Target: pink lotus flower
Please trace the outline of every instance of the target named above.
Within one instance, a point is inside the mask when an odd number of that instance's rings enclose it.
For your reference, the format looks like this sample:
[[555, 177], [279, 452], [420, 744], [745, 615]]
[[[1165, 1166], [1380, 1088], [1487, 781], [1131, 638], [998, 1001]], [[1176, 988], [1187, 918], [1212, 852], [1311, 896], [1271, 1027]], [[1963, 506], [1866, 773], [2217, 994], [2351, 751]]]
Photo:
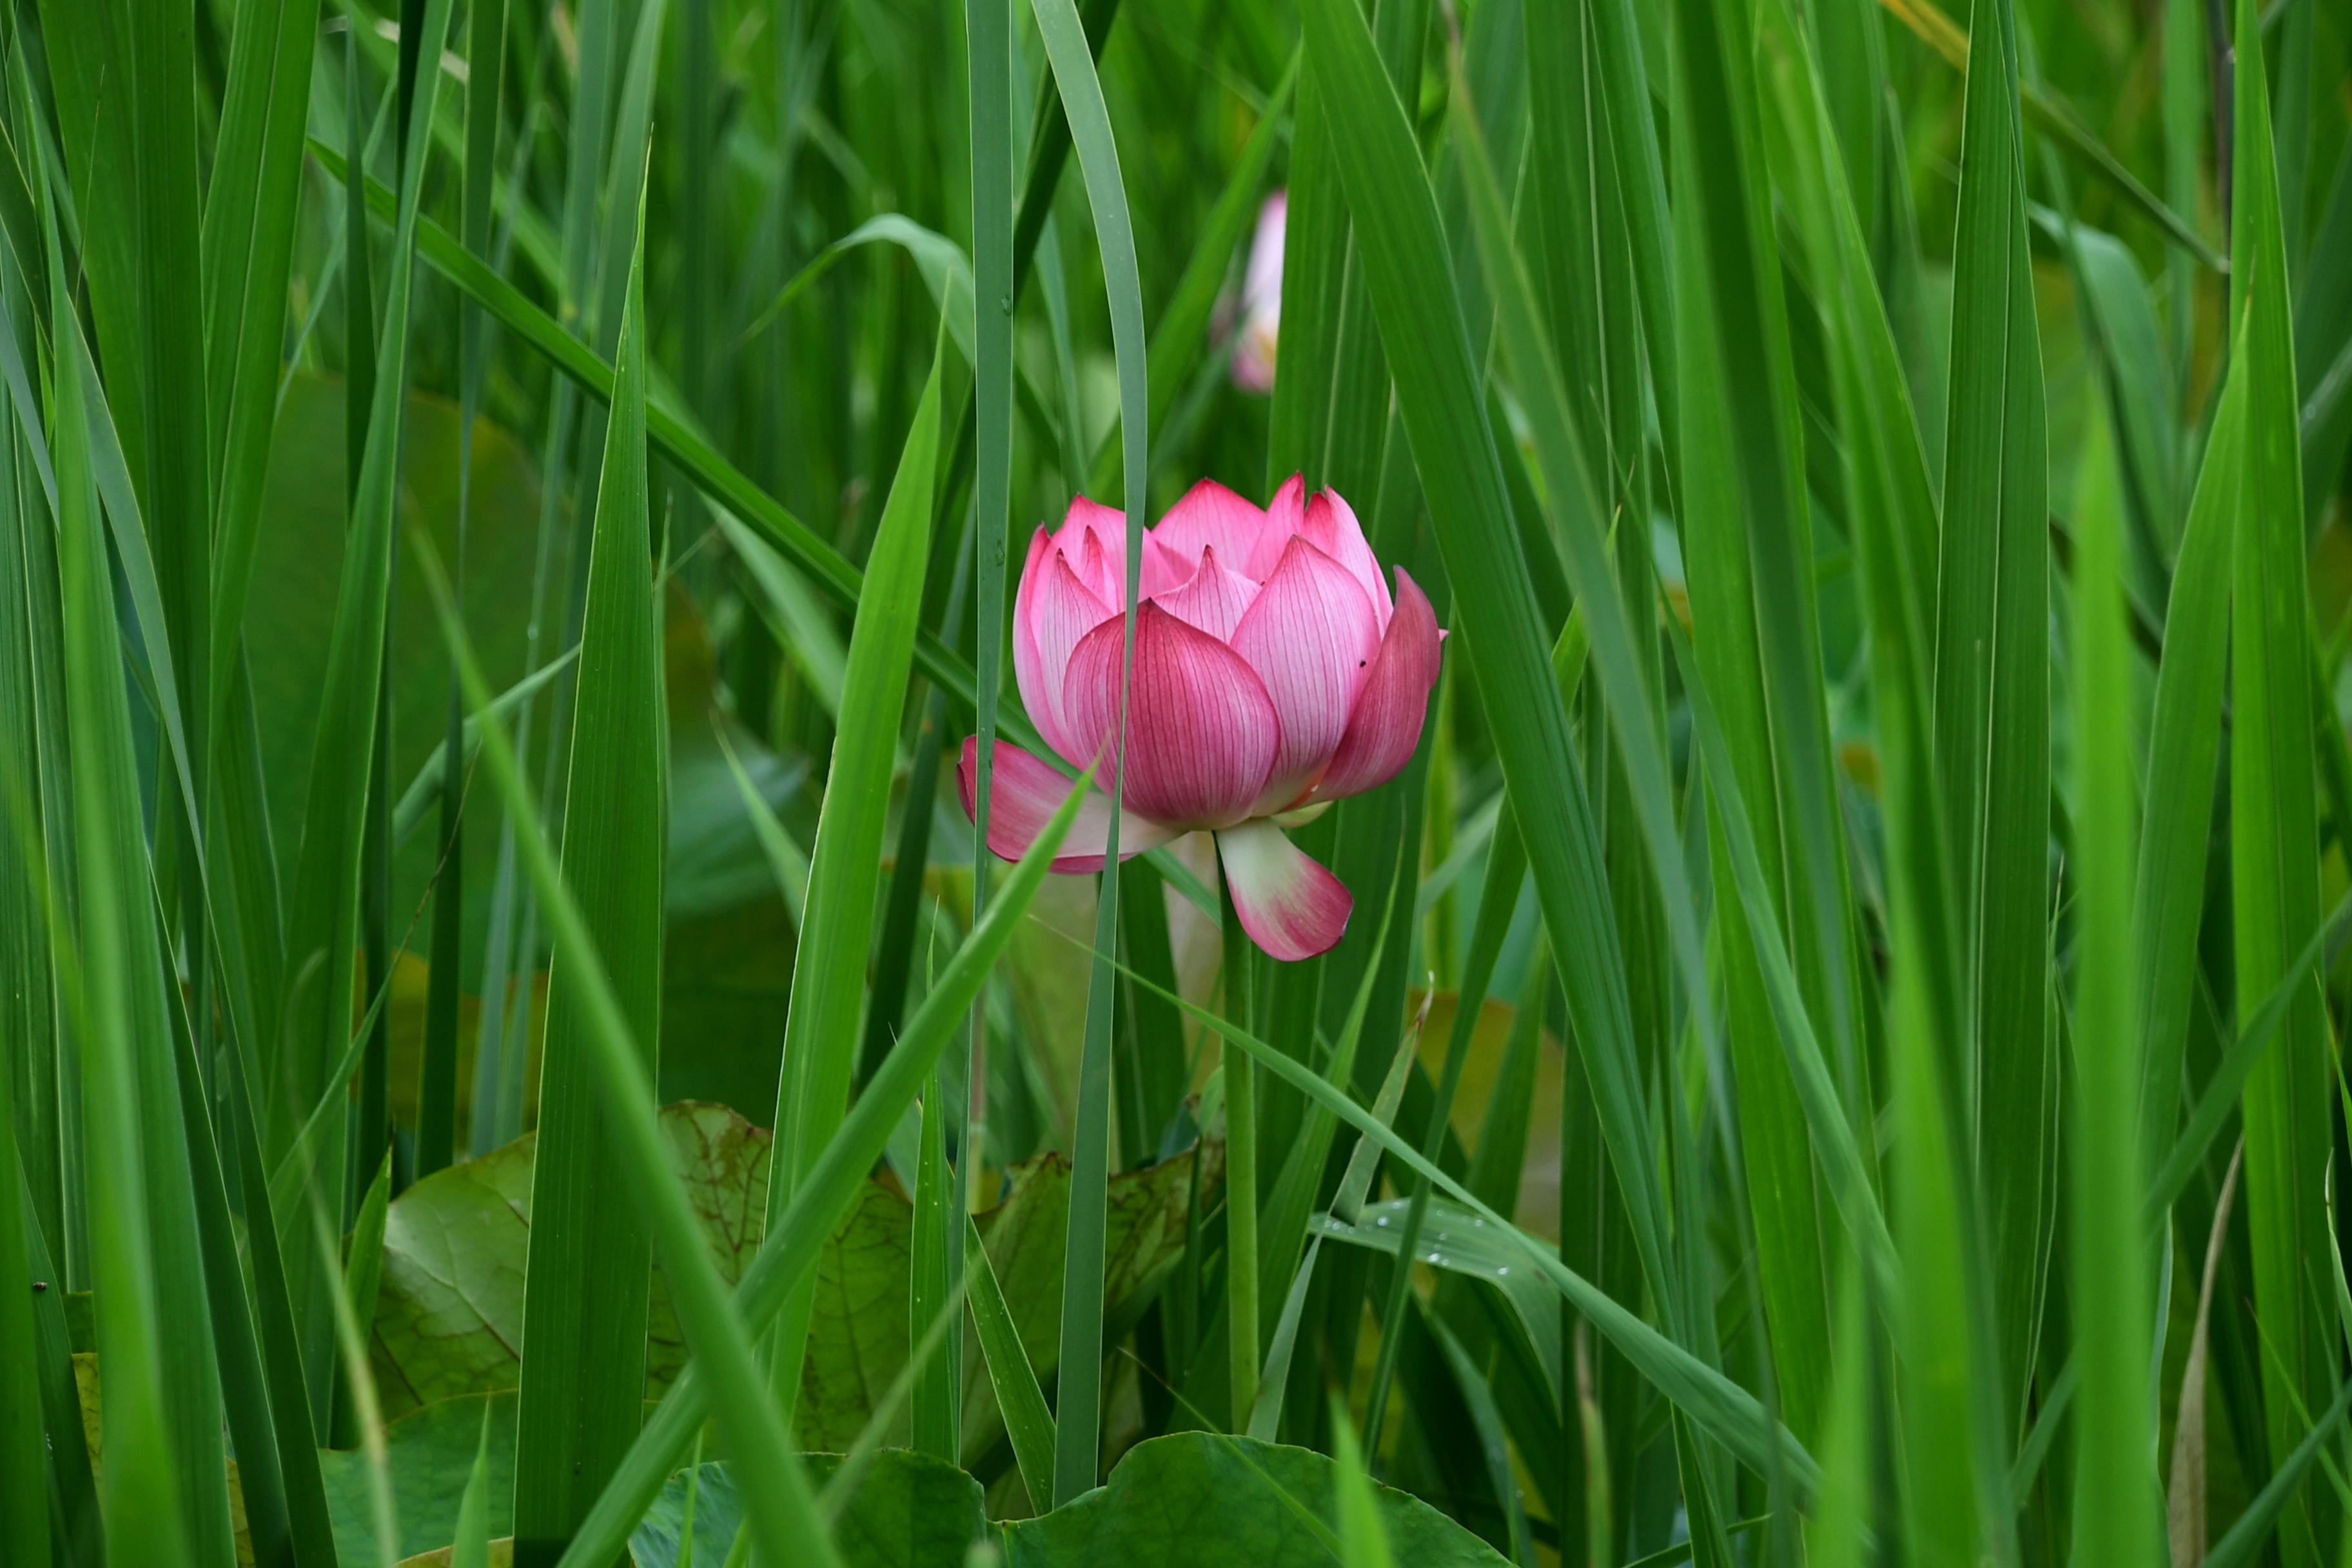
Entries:
[[1245, 391], [1264, 395], [1272, 391], [1276, 374], [1286, 225], [1286, 189], [1269, 195], [1261, 208], [1241, 290], [1239, 339], [1235, 345], [1230, 372], [1235, 384]]
[[[1428, 598], [1400, 567], [1392, 595], [1348, 502], [1328, 489], [1309, 498], [1295, 475], [1264, 511], [1213, 480], [1202, 480], [1145, 536], [1136, 627], [1119, 848], [1122, 860], [1194, 830], [1212, 830], [1241, 921], [1261, 949], [1289, 962], [1328, 952], [1343, 935], [1353, 901], [1339, 879], [1292, 845], [1283, 831], [1391, 778], [1413, 753], [1439, 667], [1442, 635]], [[1075, 767], [1107, 754], [1118, 722], [1123, 641], [1125, 514], [1080, 497], [1057, 533], [1035, 531], [1019, 586], [1012, 637], [1022, 701], [1047, 745]], [[1045, 760], [1000, 742], [994, 759], [989, 847], [1008, 860], [1021, 855], [1066, 795], [1069, 782]], [[1102, 868], [1112, 803], [1101, 793], [1087, 802], [1053, 869], [1080, 873]], [[977, 740], [966, 739], [958, 775], [967, 815], [975, 813]]]

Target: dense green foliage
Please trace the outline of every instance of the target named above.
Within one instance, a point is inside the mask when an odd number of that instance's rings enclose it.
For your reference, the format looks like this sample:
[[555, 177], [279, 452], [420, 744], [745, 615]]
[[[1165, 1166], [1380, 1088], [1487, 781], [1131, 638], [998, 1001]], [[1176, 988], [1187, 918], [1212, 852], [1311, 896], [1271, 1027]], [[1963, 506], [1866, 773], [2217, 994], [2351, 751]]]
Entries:
[[[2340, 1243], [2352, 887], [2352, 13], [2326, 0], [20, 0], [0, 65], [0, 1561], [14, 1568], [702, 1564], [2139, 1564], [2352, 1563], [2352, 1286]], [[1145, 734], [1146, 529], [1205, 477], [1269, 504], [1291, 475], [1347, 499], [1406, 626], [1405, 572], [1448, 636], [1410, 761], [1336, 805], [1283, 790], [1208, 836], [1103, 809], [1123, 754], [1047, 791], [994, 743], [1050, 759], [1066, 715], [1037, 712], [1016, 598], [1030, 533], [1090, 497], [1129, 548], [1098, 564], [1121, 735]], [[1337, 943], [1296, 963], [1268, 956], [1259, 877], [1305, 855], [1353, 900]], [[1278, 282], [1252, 229], [1283, 192]], [[1082, 840], [1124, 863], [1053, 873]]]

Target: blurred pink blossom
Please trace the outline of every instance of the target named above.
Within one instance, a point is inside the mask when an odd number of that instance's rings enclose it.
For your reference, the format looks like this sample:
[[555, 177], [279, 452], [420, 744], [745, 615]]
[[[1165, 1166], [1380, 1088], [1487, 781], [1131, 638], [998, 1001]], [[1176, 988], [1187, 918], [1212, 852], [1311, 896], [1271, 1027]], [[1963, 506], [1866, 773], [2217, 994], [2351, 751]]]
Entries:
[[1234, 381], [1244, 390], [1261, 395], [1270, 393], [1276, 374], [1286, 219], [1286, 191], [1277, 191], [1266, 199], [1261, 209], [1243, 285], [1239, 334], [1231, 365]]
[[[1203, 479], [1145, 535], [1141, 563], [1118, 849], [1123, 859], [1194, 830], [1213, 830], [1241, 921], [1261, 949], [1289, 962], [1328, 952], [1343, 935], [1353, 901], [1339, 879], [1292, 845], [1283, 831], [1393, 776], [1417, 746], [1440, 661], [1441, 633], [1429, 600], [1400, 566], [1393, 595], [1347, 501], [1328, 489], [1309, 497], [1295, 475], [1265, 510]], [[1107, 755], [1118, 721], [1124, 633], [1124, 513], [1080, 497], [1058, 531], [1035, 531], [1018, 588], [1013, 634], [1016, 678], [1024, 704], [1045, 742], [1073, 766]], [[1066, 795], [1069, 782], [1048, 762], [1001, 742], [995, 749], [989, 847], [1006, 859], [1024, 851]], [[1087, 800], [1053, 868], [1079, 873], [1101, 868], [1112, 810], [1107, 790]], [[966, 739], [958, 776], [967, 815], [975, 813], [977, 740]]]

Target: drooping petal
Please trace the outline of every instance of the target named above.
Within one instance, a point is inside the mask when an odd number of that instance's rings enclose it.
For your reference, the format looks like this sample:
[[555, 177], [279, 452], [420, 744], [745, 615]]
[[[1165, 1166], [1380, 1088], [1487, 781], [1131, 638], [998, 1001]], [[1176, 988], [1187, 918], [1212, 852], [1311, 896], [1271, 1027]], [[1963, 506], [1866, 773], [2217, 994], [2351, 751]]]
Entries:
[[[990, 849], [1003, 859], [1016, 860], [1025, 852], [1066, 798], [1073, 783], [1042, 760], [1019, 748], [999, 741], [995, 748], [991, 786]], [[1113, 805], [1101, 789], [1091, 787], [1050, 868], [1064, 874], [1102, 869]], [[1123, 861], [1177, 837], [1174, 830], [1129, 812], [1123, 815], [1119, 826], [1119, 858]], [[978, 738], [966, 737], [958, 766], [958, 784], [966, 816], [977, 821]]]
[[1281, 745], [1257, 804], [1259, 812], [1277, 811], [1296, 802], [1318, 778], [1340, 742], [1380, 640], [1370, 605], [1354, 577], [1305, 539], [1295, 538], [1232, 635], [1232, 645], [1263, 680], [1281, 723]]
[[1181, 587], [1158, 595], [1154, 602], [1178, 618], [1221, 641], [1230, 643], [1235, 627], [1260, 591], [1258, 584], [1224, 566], [1215, 546], [1203, 550], [1199, 568]]
[[1188, 578], [1204, 552], [1213, 548], [1231, 571], [1240, 572], [1247, 563], [1265, 522], [1265, 512], [1213, 479], [1202, 479], [1170, 509], [1152, 531], [1152, 537], [1185, 565]]
[[1299, 534], [1305, 523], [1306, 492], [1301, 475], [1295, 473], [1278, 488], [1265, 509], [1265, 521], [1251, 552], [1240, 566], [1244, 574], [1261, 583], [1272, 576], [1290, 539]]
[[1073, 570], [1066, 552], [1056, 551], [1039, 569], [1031, 617], [1034, 628], [1035, 690], [1016, 656], [1016, 674], [1024, 702], [1045, 741], [1066, 759], [1082, 765], [1088, 756], [1075, 741], [1066, 714], [1064, 697], [1072, 651], [1087, 633], [1107, 620], [1116, 620], [1118, 612], [1097, 598]]
[[[1123, 799], [1128, 809], [1181, 830], [1224, 826], [1248, 816], [1267, 778], [1281, 736], [1275, 707], [1259, 678], [1235, 651], [1155, 605], [1146, 604], [1138, 611]], [[1073, 761], [1101, 755], [1118, 722], [1124, 626], [1115, 619], [1094, 628], [1072, 653], [1063, 697], [1070, 738], [1079, 749]]]
[[1379, 630], [1385, 632], [1392, 607], [1386, 583], [1351, 507], [1336, 490], [1325, 489], [1306, 500], [1299, 534], [1349, 572], [1363, 589], [1375, 612]]
[[1441, 634], [1430, 601], [1401, 566], [1397, 571], [1395, 611], [1328, 768], [1312, 793], [1313, 800], [1327, 801], [1362, 793], [1388, 780], [1411, 758], [1423, 727], [1430, 692], [1439, 674]]
[[1329, 871], [1297, 848], [1273, 822], [1257, 818], [1221, 831], [1216, 836], [1226, 881], [1244, 928], [1261, 949], [1278, 960], [1296, 963], [1329, 951], [1344, 935], [1353, 901], [1345, 886]]

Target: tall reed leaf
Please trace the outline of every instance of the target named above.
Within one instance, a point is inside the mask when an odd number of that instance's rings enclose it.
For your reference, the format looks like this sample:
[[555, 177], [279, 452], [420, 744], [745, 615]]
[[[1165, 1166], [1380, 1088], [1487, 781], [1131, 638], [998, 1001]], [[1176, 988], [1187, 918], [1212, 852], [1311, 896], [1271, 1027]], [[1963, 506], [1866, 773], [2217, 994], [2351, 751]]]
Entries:
[[[328, 1069], [342, 1053], [350, 1031], [355, 952], [360, 943], [359, 891], [370, 793], [375, 780], [400, 436], [405, 402], [414, 248], [423, 187], [425, 140], [444, 73], [423, 72], [404, 173], [363, 453], [345, 455], [358, 465], [331, 635], [320, 679], [321, 702], [310, 764], [304, 827], [288, 910], [289, 947], [282, 1038], [265, 1039], [259, 1084], [268, 1152], [274, 1156], [289, 1148], [309, 1106], [319, 1102]], [[286, 1251], [314, 1398], [331, 1386], [331, 1319], [315, 1247], [295, 1244]], [[427, 58], [437, 59], [447, 27], [451, 0], [431, 0], [425, 16]], [[320, 1162], [331, 1207], [341, 1208], [341, 1173], [331, 1158]], [[298, 1212], [278, 1216], [299, 1237], [308, 1216]]]
[[[576, 970], [592, 1067], [619, 1163], [631, 1178], [621, 1184], [655, 1243], [690, 1350], [708, 1363], [718, 1392], [719, 1428], [743, 1471], [745, 1505], [753, 1537], [770, 1560], [835, 1568], [839, 1563], [801, 1466], [789, 1445], [784, 1422], [754, 1363], [750, 1334], [727, 1296], [688, 1194], [675, 1171], [657, 1118], [645, 1060], [583, 914], [569, 892], [508, 738], [496, 723], [483, 725], [484, 759], [517, 829], [517, 843], [551, 924], [556, 948], [570, 954]], [[455, 612], [446, 575], [428, 549], [418, 553], [418, 563], [473, 710], [483, 714], [493, 698]], [[585, 1561], [609, 1563], [618, 1553], [610, 1547]], [[629, 314], [642, 322], [641, 302]]]
[[[868, 1080], [778, 1225], [772, 1227], [738, 1288], [736, 1300], [750, 1331], [761, 1332], [814, 1269], [822, 1248], [952, 1039], [961, 1038], [970, 1010], [1010, 938], [1021, 925], [1058, 848], [1094, 784], [1091, 772], [1082, 779], [1025, 853], [970, 937], [943, 968], [883, 1065]], [[716, 1398], [705, 1372], [689, 1365], [653, 1416], [564, 1557], [563, 1568], [604, 1563], [621, 1547], [667, 1479], [687, 1457]]]
[[[2311, 626], [2303, 531], [2302, 474], [2287, 256], [2257, 8], [2246, 2], [2236, 6], [2231, 293], [2231, 321], [2242, 322], [2245, 424], [2231, 555], [2231, 858], [2236, 994], [2254, 998], [2291, 977], [2290, 962], [2317, 926], [2319, 848], [2313, 736]], [[2309, 1271], [2312, 1261], [2329, 1257], [2330, 1223], [2323, 1199], [2331, 1149], [2327, 1031], [2317, 985], [2301, 982], [2276, 1047], [2254, 1069], [2244, 1090], [2245, 1169], [2257, 1321], [2267, 1352], [2263, 1361], [2263, 1405], [2272, 1454], [2283, 1458], [2297, 1447], [2306, 1412], [2325, 1407], [2334, 1388], [2330, 1294]], [[2298, 1494], [2279, 1524], [2283, 1560], [2292, 1566], [2312, 1561], [2315, 1506]]]
[[2130, 755], [2131, 664], [2124, 593], [2122, 480], [2115, 445], [2095, 398], [2074, 506], [2073, 815], [2076, 828], [2074, 862], [2080, 919], [2073, 1013], [2077, 1086], [2074, 1102], [2071, 1224], [2075, 1357], [2084, 1377], [2076, 1405], [2075, 1551], [2103, 1562], [2148, 1562], [2157, 1554], [2158, 1507], [2148, 1458], [2155, 1451], [2157, 1416], [2148, 1373], [2148, 1271], [2137, 1210], [2147, 1167], [2135, 1091], [2142, 1080], [2132, 916], [2138, 794], [2131, 771], [2116, 761]]
[[[630, 1209], [631, 1172], [614, 1158], [613, 1114], [603, 1110], [577, 953], [558, 946], [552, 958], [523, 1317], [525, 1342], [517, 1415], [514, 1531], [519, 1562], [552, 1563], [641, 1424], [651, 1240]], [[646, 349], [640, 296], [632, 287], [619, 340], [617, 387], [606, 432], [589, 561], [565, 810], [562, 870], [632, 1038], [644, 1053], [644, 1077], [656, 1077], [664, 945], [664, 864], [667, 847], [667, 739], [644, 432]]]
[[2032, 1373], [2046, 1265], [2053, 1178], [2053, 1110], [2057, 1081], [2046, 1013], [2050, 778], [2046, 412], [2026, 228], [2013, 0], [1979, 0], [1968, 79], [1954, 268], [1951, 361], [1934, 681], [1937, 776], [1945, 799], [1965, 938], [1964, 1046], [1974, 1165], [1983, 1194], [2005, 1422], [2014, 1426]]
[[[870, 553], [850, 647], [842, 710], [814, 848], [785, 1032], [766, 1213], [771, 1236], [843, 1122], [856, 1057], [891, 774], [928, 564], [940, 424], [940, 384], [950, 340], [941, 326], [931, 366]], [[771, 1377], [780, 1403], [789, 1411], [800, 1383], [811, 1300], [805, 1291], [793, 1300], [772, 1351]]]
[[[1087, 36], [1073, 0], [1032, 0], [1084, 178], [1108, 294], [1118, 383], [1126, 499], [1125, 605], [1119, 706], [1109, 795], [1123, 799], [1123, 773], [1147, 500], [1150, 404], [1139, 278], [1117, 145]], [[1061, 1321], [1054, 1503], [1058, 1505], [1094, 1487], [1097, 1478], [1103, 1344], [1101, 1286], [1109, 1163], [1111, 1032], [1115, 998], [1112, 962], [1117, 942], [1118, 876], [1108, 870], [1098, 881], [1097, 918], [1079, 1081]], [[1118, 817], [1113, 813], [1103, 863], [1108, 868], [1118, 862]]]
[[[50, 910], [53, 952], [80, 1053], [97, 1344], [115, 1393], [102, 1406], [105, 1464], [101, 1497], [107, 1537], [116, 1555], [162, 1564], [226, 1568], [231, 1557], [219, 1388], [214, 1376], [178, 1113], [129, 714], [84, 410], [88, 357], [69, 348], [58, 357], [51, 449], [58, 483], [58, 571], [67, 636], [65, 670], [72, 748], [78, 926], [68, 931], [55, 902]], [[58, 278], [53, 279], [55, 317], [71, 323], [71, 304]]]
[[1359, 13], [1344, 0], [1312, 0], [1304, 9], [1309, 61], [1355, 133], [1339, 139], [1339, 163], [1407, 432], [1455, 593], [1465, 640], [1482, 690], [1517, 716], [1495, 734], [1515, 813], [1552, 827], [1527, 840], [1540, 901], [1561, 963], [1571, 1018], [1601, 1106], [1613, 1161], [1623, 1184], [1645, 1269], [1674, 1321], [1680, 1294], [1666, 1268], [1664, 1201], [1651, 1151], [1619, 951], [1593, 819], [1547, 650], [1447, 262], [1433, 195], [1406, 120]]

